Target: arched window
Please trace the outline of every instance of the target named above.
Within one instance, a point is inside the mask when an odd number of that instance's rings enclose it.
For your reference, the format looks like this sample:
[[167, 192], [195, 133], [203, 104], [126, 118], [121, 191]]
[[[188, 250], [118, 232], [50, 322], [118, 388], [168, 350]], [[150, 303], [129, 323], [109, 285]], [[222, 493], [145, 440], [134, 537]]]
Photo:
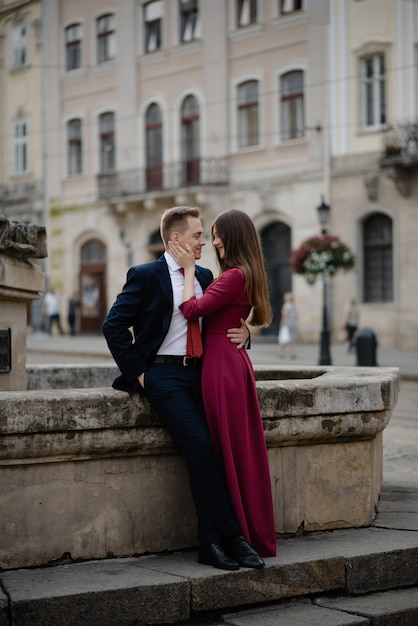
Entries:
[[259, 141], [259, 114], [258, 91], [258, 81], [252, 80], [240, 84], [238, 87], [238, 147], [244, 147], [258, 145]]
[[106, 262], [106, 249], [104, 244], [99, 240], [95, 239], [91, 239], [85, 243], [81, 249], [81, 258], [82, 264], [97, 263]]
[[78, 23], [72, 24], [65, 29], [66, 62], [66, 70], [69, 71], [80, 68], [82, 60], [82, 25]]
[[111, 60], [116, 58], [116, 41], [115, 20], [115, 16], [112, 14], [107, 14], [97, 18], [96, 23], [97, 45], [97, 60], [98, 64]]
[[92, 238], [83, 245], [80, 252], [80, 320], [80, 332], [100, 332], [102, 324], [106, 315], [106, 247], [99, 239]]
[[272, 334], [277, 335], [279, 328], [284, 293], [292, 290], [292, 275], [290, 267], [291, 237], [291, 230], [288, 225], [280, 221], [276, 221], [269, 224], [261, 230], [260, 235], [266, 266], [271, 304], [273, 315], [272, 325], [263, 332], [268, 335]]
[[303, 71], [292, 71], [281, 76], [280, 81], [280, 87], [281, 129], [281, 139], [286, 140], [293, 139], [304, 136], [304, 78]]
[[162, 117], [160, 108], [157, 104], [153, 103], [147, 109], [145, 116], [146, 153], [146, 176], [147, 190], [162, 188]]
[[392, 231], [392, 220], [386, 215], [379, 213], [375, 213], [364, 220], [362, 233], [363, 237], [363, 256], [364, 264], [363, 269], [364, 283], [363, 281], [364, 289], [363, 298], [364, 302], [388, 302], [393, 301], [393, 254]]
[[199, 135], [200, 131], [199, 116], [199, 106], [197, 100], [194, 96], [190, 95], [184, 99], [181, 108], [181, 127], [182, 149], [183, 173], [183, 184], [199, 183], [200, 175], [200, 139]]

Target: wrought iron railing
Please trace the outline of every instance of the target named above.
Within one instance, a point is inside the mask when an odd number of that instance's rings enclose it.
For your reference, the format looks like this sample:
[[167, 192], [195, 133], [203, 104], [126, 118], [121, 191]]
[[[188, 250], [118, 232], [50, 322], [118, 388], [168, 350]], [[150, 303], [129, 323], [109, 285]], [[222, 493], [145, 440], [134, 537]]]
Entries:
[[149, 192], [175, 190], [183, 187], [212, 185], [227, 185], [229, 178], [228, 157], [213, 157], [188, 161], [177, 162], [155, 167], [101, 173], [97, 175], [98, 193], [99, 199], [109, 199], [115, 197], [126, 197], [143, 194]]
[[418, 121], [411, 122], [399, 123], [395, 125], [391, 125], [388, 129], [384, 131], [383, 141], [384, 151], [384, 158], [411, 157], [418, 158]]

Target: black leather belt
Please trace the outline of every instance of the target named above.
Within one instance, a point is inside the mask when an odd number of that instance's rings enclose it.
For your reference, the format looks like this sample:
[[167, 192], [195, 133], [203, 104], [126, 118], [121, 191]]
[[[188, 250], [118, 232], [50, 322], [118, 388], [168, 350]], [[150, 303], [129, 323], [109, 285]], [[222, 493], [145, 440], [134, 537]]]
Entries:
[[198, 366], [201, 362], [201, 358], [195, 357], [182, 356], [172, 355], [157, 355], [155, 359], [154, 358], [154, 363], [174, 364], [179, 365], [183, 367], [194, 367]]

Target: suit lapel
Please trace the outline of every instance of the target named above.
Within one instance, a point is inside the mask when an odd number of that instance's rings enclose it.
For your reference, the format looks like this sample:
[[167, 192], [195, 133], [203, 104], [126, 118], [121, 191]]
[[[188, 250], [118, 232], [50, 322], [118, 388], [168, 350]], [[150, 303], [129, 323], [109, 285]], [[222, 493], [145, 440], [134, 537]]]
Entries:
[[[173, 299], [173, 295], [171, 282], [168, 267], [163, 255], [156, 261], [157, 267], [157, 271], [156, 273], [158, 282], [160, 286], [161, 298], [161, 303], [163, 307], [164, 326], [165, 326], [164, 330], [167, 331], [170, 323], [174, 304]], [[158, 297], [156, 293], [156, 298]]]

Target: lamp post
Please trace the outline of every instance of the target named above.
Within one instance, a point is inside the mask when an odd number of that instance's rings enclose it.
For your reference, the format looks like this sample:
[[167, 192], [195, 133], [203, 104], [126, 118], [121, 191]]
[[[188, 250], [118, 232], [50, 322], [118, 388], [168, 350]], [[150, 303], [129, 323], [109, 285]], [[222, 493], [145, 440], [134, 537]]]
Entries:
[[[330, 334], [329, 321], [328, 302], [329, 282], [329, 278], [326, 272], [322, 272], [323, 284], [323, 298], [322, 321], [322, 327], [320, 335], [320, 346], [319, 365], [331, 365], [332, 363], [330, 351]], [[326, 235], [328, 231], [326, 227], [330, 212], [330, 206], [325, 203], [323, 195], [321, 198], [321, 203], [317, 208], [322, 235]]]

